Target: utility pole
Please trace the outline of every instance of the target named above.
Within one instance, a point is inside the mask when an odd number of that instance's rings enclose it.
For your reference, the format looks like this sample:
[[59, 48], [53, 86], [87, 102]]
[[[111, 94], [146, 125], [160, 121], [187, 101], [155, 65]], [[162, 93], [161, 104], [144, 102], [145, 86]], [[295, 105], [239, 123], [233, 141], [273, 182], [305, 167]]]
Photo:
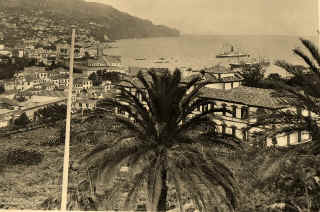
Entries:
[[68, 181], [69, 161], [70, 139], [71, 110], [72, 104], [72, 98], [73, 78], [73, 74], [74, 54], [75, 32], [75, 29], [72, 29], [72, 38], [70, 55], [69, 74], [69, 87], [68, 94], [67, 111], [66, 128], [65, 133], [66, 131], [65, 140], [64, 160], [63, 171], [62, 191], [61, 210], [66, 212], [67, 208], [67, 201], [68, 185]]
[[318, 16], [318, 20], [317, 33], [318, 44], [318, 48], [320, 48], [320, 0], [318, 0], [318, 14], [317, 12]]

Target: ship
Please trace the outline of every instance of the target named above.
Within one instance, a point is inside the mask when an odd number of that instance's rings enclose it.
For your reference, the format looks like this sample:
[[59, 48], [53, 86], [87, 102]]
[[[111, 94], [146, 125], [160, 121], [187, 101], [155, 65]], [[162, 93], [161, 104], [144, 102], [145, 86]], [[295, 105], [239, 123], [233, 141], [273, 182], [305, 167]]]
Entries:
[[231, 48], [227, 50], [222, 53], [216, 55], [216, 58], [231, 58], [238, 57], [236, 58], [243, 57], [250, 57], [250, 55], [249, 54], [238, 51], [237, 52], [232, 44], [230, 47]]

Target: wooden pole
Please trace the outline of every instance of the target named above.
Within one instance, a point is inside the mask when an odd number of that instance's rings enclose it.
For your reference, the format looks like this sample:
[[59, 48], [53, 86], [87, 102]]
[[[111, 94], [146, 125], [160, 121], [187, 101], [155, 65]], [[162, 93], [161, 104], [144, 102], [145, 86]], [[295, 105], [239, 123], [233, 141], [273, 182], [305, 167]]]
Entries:
[[318, 0], [318, 21], [317, 32], [317, 36], [318, 48], [320, 48], [320, 0]]
[[68, 185], [68, 181], [69, 161], [69, 157], [70, 137], [70, 132], [71, 116], [72, 98], [73, 78], [73, 74], [74, 54], [75, 32], [75, 29], [72, 29], [72, 40], [70, 54], [70, 61], [69, 70], [70, 68], [69, 75], [69, 87], [68, 94], [67, 111], [66, 128], [65, 133], [66, 131], [65, 140], [64, 161], [63, 173], [62, 190], [61, 210], [66, 212], [67, 206], [67, 201]]

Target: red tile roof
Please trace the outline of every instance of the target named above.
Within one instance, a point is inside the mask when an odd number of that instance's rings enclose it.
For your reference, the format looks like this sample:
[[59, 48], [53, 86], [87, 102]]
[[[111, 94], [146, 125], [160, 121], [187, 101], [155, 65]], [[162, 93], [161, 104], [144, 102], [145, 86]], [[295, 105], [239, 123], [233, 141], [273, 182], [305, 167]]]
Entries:
[[233, 102], [251, 106], [270, 108], [277, 109], [275, 108], [280, 108], [285, 107], [279, 101], [273, 94], [275, 90], [269, 89], [254, 88], [252, 87], [241, 86], [239, 87], [228, 90], [224, 90], [209, 88], [203, 88], [201, 91], [201, 96], [204, 97], [219, 100]]

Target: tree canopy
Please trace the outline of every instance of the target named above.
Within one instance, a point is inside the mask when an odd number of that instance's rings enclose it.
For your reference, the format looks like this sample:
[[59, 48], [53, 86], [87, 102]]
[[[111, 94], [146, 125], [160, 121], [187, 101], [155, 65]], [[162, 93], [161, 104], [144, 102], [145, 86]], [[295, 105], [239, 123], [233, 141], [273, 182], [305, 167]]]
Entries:
[[[175, 188], [181, 211], [185, 202], [182, 194], [187, 193], [189, 197], [193, 199], [198, 209], [206, 210], [213, 204], [214, 200], [221, 200], [231, 211], [239, 205], [237, 184], [232, 172], [215, 157], [214, 148], [225, 148], [238, 149], [241, 145], [235, 138], [222, 135], [217, 131], [216, 124], [210, 116], [214, 113], [225, 111], [225, 108], [212, 108], [197, 114], [193, 113], [196, 108], [209, 104], [210, 101], [199, 97], [199, 91], [207, 84], [197, 77], [185, 84], [181, 84], [181, 71], [177, 70], [173, 73], [167, 72], [160, 74], [152, 70], [145, 74], [140, 72], [135, 80], [122, 80], [131, 88], [131, 92], [124, 87], [119, 87], [120, 93], [113, 99], [106, 99], [100, 103], [100, 107], [114, 107], [124, 115], [114, 114], [114, 124], [119, 126], [119, 134], [112, 142], [101, 139], [100, 144], [82, 160], [91, 167], [95, 167], [98, 171], [96, 184], [102, 183], [106, 188], [122, 166], [128, 166], [130, 170], [130, 175], [127, 182], [123, 184], [111, 183], [112, 196], [119, 191], [122, 185], [128, 192], [124, 204], [127, 209], [141, 193], [145, 193], [147, 200], [147, 209], [153, 211], [167, 211], [167, 200], [169, 185]], [[102, 116], [102, 110], [99, 110], [98, 115]]]
[[[294, 54], [300, 58], [305, 62], [306, 66], [299, 66], [290, 64], [282, 60], [277, 61], [276, 64], [277, 65], [285, 70], [293, 76], [291, 83], [284, 82], [280, 80], [278, 81], [274, 81], [273, 84], [275, 91], [273, 95], [287, 108], [294, 108], [294, 110], [279, 110], [266, 114], [259, 118], [260, 121], [251, 126], [276, 125], [276, 130], [270, 129], [273, 134], [290, 133], [298, 131], [309, 131], [312, 137], [312, 152], [316, 154], [320, 154], [320, 132], [318, 118], [320, 114], [320, 107], [319, 103], [320, 91], [320, 54], [318, 49], [311, 41], [301, 38], [300, 40], [307, 52], [307, 53], [300, 48], [293, 49]], [[303, 114], [302, 111], [307, 111], [308, 114]]]

